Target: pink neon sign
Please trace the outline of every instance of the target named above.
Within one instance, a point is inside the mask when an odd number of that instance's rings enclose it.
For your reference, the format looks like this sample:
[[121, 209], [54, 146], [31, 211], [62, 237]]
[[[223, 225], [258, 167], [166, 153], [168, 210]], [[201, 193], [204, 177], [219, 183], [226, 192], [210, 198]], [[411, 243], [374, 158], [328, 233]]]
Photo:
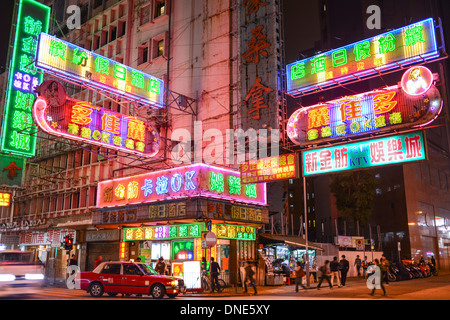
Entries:
[[222, 199], [252, 204], [263, 205], [267, 205], [265, 183], [241, 185], [240, 178], [240, 172], [229, 169], [203, 164], [194, 164], [186, 166], [153, 172], [140, 175], [129, 177], [103, 181], [98, 184], [97, 199], [97, 206], [102, 207], [123, 206], [131, 204], [136, 204], [175, 199], [195, 197], [202, 197]]
[[52, 135], [121, 151], [145, 157], [152, 157], [156, 155], [160, 148], [160, 138], [158, 133], [155, 128], [151, 125], [134, 117], [127, 116], [113, 111], [95, 106], [87, 102], [80, 101], [66, 97], [64, 97], [64, 102], [58, 103], [41, 96], [35, 102], [33, 106], [33, 115], [36, 122], [43, 131]]

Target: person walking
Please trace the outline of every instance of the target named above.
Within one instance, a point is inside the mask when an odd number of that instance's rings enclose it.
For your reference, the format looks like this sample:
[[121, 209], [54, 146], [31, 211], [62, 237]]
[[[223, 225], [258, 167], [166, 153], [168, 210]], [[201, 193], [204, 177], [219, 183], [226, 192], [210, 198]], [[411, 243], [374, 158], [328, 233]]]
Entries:
[[220, 287], [218, 283], [218, 276], [220, 271], [220, 267], [218, 263], [216, 261], [215, 262], [213, 257], [211, 257], [210, 261], [210, 275], [211, 289], [211, 293], [214, 293], [214, 290], [217, 290], [217, 292], [220, 292]]
[[296, 288], [295, 286], [295, 291], [298, 292], [298, 289], [299, 285], [304, 289], [306, 289], [302, 282], [305, 275], [305, 273], [302, 267], [302, 263], [299, 261], [297, 261], [297, 266], [295, 270], [296, 274], [295, 282]]
[[[374, 286], [373, 287], [372, 292], [369, 294], [373, 296], [378, 285], [382, 290], [383, 292], [383, 296], [387, 296], [385, 288], [383, 284], [383, 279], [379, 261], [380, 260], [376, 259], [374, 261], [374, 265], [370, 266], [368, 269], [368, 281], [371, 281], [371, 275], [373, 275], [376, 277], [373, 279], [373, 283], [370, 284]], [[371, 272], [369, 274], [369, 271], [373, 271]]]
[[360, 271], [362, 263], [361, 259], [360, 259], [359, 255], [357, 255], [354, 263], [354, 266], [356, 266], [357, 272], [357, 277], [360, 277], [361, 274]]
[[342, 254], [340, 262], [341, 281], [341, 285], [345, 287], [347, 275], [349, 268], [349, 263], [344, 254], [343, 256]]
[[253, 278], [254, 274], [254, 272], [252, 268], [252, 264], [250, 262], [246, 262], [246, 265], [244, 269], [245, 271], [244, 289], [244, 293], [247, 293], [247, 282], [250, 282], [250, 286], [253, 286], [255, 296], [257, 293], [256, 285], [255, 283], [255, 279]]
[[363, 274], [363, 278], [367, 277], [366, 276], [366, 273], [368, 266], [367, 256], [365, 256], [363, 261], [362, 262]]
[[337, 282], [337, 286], [340, 287], [341, 287], [339, 272], [340, 265], [337, 257], [334, 257], [332, 262], [330, 262], [330, 275], [331, 279], [330, 280], [332, 285], [334, 285], [334, 279], [336, 276]]
[[380, 263], [381, 261], [380, 267], [381, 271], [382, 279], [383, 280], [385, 281], [386, 285], [389, 285], [388, 274], [388, 270], [390, 265], [389, 261], [383, 253]]
[[330, 289], [332, 289], [332, 285], [330, 281], [330, 275], [329, 260], [325, 260], [325, 263], [319, 269], [320, 273], [320, 277], [319, 282], [317, 286], [318, 291], [324, 279], [329, 283]]

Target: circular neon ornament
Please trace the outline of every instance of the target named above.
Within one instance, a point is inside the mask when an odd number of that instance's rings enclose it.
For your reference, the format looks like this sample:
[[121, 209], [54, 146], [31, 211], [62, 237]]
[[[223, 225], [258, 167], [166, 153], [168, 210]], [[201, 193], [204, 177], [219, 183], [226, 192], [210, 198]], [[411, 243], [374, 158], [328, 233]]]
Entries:
[[433, 75], [431, 71], [427, 68], [423, 66], [416, 66], [410, 68], [403, 74], [401, 82], [401, 86], [405, 93], [415, 96], [423, 94], [429, 90], [433, 82]]

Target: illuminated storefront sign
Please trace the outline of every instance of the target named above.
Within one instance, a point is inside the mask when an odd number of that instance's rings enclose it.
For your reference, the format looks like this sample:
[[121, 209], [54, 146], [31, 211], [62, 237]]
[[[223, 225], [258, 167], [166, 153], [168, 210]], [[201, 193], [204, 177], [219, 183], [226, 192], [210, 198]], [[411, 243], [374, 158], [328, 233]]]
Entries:
[[287, 125], [287, 134], [291, 141], [300, 146], [315, 144], [378, 132], [389, 131], [412, 127], [422, 127], [432, 122], [439, 114], [442, 108], [442, 101], [439, 90], [432, 84], [426, 92], [419, 95], [412, 95], [407, 93], [399, 87], [395, 86], [351, 96], [348, 96], [312, 106], [299, 109], [291, 115]]
[[9, 193], [4, 192], [0, 192], [0, 207], [9, 207], [11, 203], [11, 194]]
[[152, 157], [156, 155], [160, 148], [160, 138], [155, 128], [149, 124], [134, 117], [127, 116], [113, 111], [92, 105], [90, 103], [68, 98], [62, 104], [52, 105], [48, 103], [46, 97], [38, 97], [33, 106], [33, 115], [36, 122], [42, 130], [49, 134], [56, 136], [117, 150], [145, 157]]
[[49, 72], [85, 83], [90, 86], [129, 98], [143, 104], [151, 105], [160, 109], [163, 105], [164, 82], [161, 80], [145, 73], [112, 60], [45, 33], [41, 33], [35, 62], [36, 66]]
[[36, 1], [30, 0], [21, 0], [19, 4], [14, 43], [12, 47], [12, 57], [10, 65], [3, 118], [1, 140], [1, 151], [26, 157], [32, 157], [35, 155], [36, 143], [36, 129], [34, 125], [31, 113], [31, 109], [36, 96], [34, 90], [42, 81], [43, 75], [34, 67], [33, 62], [37, 44], [37, 38], [42, 31], [47, 32], [49, 23], [50, 13], [50, 7], [44, 5]]
[[353, 80], [410, 64], [416, 62], [433, 59], [440, 56], [436, 42], [434, 21], [430, 18], [407, 26], [384, 33], [380, 35], [299, 61], [287, 65], [287, 90], [289, 95], [300, 95], [305, 92], [332, 86], [342, 82]]
[[196, 164], [187, 166], [152, 172], [145, 174], [129, 177], [99, 182], [97, 194], [97, 207], [103, 207], [120, 206], [166, 200], [196, 197], [214, 198], [261, 205], [266, 205], [266, 191], [264, 183], [256, 184], [241, 185], [240, 178], [240, 173], [236, 171], [204, 164]]
[[298, 176], [296, 168], [297, 168], [297, 160], [296, 153], [276, 156], [249, 161], [241, 164], [240, 168], [241, 176], [241, 180], [243, 184], [264, 182], [297, 178]]
[[[196, 223], [172, 225], [156, 226], [149, 226], [133, 228], [123, 228], [123, 241], [154, 240], [190, 239], [200, 239], [202, 231], [206, 231], [206, 225], [203, 223]], [[224, 239], [251, 240], [256, 240], [256, 228], [251, 226], [222, 224], [214, 224], [213, 222], [211, 231], [219, 238]]]
[[423, 133], [422, 131], [360, 142], [340, 145], [339, 146], [314, 149], [302, 152], [302, 164], [304, 176], [343, 171], [387, 165], [398, 164], [426, 159], [426, 148]]
[[186, 238], [198, 238], [201, 236], [201, 232], [206, 225], [203, 223], [193, 223], [189, 224], [170, 225], [160, 226], [155, 226], [132, 228], [124, 228], [123, 241], [141, 240], [164, 240]]

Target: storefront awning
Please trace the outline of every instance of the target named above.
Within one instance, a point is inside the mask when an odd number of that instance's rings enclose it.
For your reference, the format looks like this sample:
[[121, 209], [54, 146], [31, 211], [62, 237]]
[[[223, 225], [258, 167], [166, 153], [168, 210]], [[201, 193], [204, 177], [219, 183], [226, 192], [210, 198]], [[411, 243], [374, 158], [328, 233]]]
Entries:
[[[292, 246], [304, 248], [306, 247], [306, 240], [298, 236], [286, 235], [261, 234], [259, 235], [259, 243], [265, 245], [274, 245], [279, 244]], [[312, 249], [317, 250], [324, 251], [324, 249], [320, 247], [320, 245], [312, 242], [308, 242], [308, 249]]]

